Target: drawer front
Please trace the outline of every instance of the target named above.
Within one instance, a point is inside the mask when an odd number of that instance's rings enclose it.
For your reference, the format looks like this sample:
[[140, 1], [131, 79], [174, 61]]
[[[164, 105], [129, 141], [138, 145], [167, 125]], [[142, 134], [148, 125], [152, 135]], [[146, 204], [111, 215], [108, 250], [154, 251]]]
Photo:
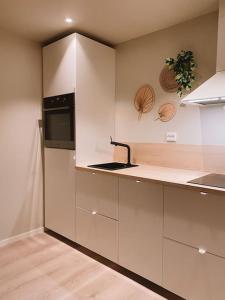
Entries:
[[144, 277], [161, 285], [162, 279], [162, 253], [163, 219], [163, 190], [162, 185], [153, 183], [143, 182], [139, 180], [123, 178], [119, 178], [119, 264]]
[[76, 192], [76, 206], [91, 211], [95, 211], [99, 214], [115, 219], [118, 219], [118, 178], [115, 176], [103, 174], [96, 173], [94, 172], [78, 171], [76, 177], [77, 177]]
[[76, 210], [76, 242], [89, 249], [117, 263], [118, 243], [118, 221], [96, 214], [92, 214], [91, 212], [78, 208]]
[[197, 249], [181, 244], [177, 242], [165, 239], [164, 244], [163, 287], [189, 300], [220, 300], [225, 299], [225, 259], [206, 253], [201, 255]]
[[197, 248], [202, 247], [206, 248], [208, 252], [225, 257], [225, 219], [224, 215], [225, 209], [225, 197], [217, 194], [206, 193], [190, 190], [172, 187], [165, 187], [164, 194], [164, 206], [165, 210], [164, 231], [165, 236], [175, 240], [192, 246]]

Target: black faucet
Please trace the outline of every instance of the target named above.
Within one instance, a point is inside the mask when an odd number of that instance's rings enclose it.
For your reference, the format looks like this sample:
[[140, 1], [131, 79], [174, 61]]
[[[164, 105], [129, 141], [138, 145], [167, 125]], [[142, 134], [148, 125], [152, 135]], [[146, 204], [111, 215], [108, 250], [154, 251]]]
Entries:
[[131, 150], [129, 145], [127, 144], [122, 143], [114, 141], [113, 142], [111, 135], [110, 137], [111, 141], [110, 143], [115, 146], [119, 146], [127, 148], [127, 156], [128, 154], [127, 159], [127, 165], [130, 166], [131, 164], [130, 160], [131, 154]]

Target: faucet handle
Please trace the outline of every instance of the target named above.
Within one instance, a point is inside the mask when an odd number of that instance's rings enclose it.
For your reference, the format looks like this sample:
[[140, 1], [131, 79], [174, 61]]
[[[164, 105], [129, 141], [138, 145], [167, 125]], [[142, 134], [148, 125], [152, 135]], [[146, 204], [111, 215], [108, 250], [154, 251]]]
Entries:
[[110, 141], [112, 144], [112, 136], [110, 136]]

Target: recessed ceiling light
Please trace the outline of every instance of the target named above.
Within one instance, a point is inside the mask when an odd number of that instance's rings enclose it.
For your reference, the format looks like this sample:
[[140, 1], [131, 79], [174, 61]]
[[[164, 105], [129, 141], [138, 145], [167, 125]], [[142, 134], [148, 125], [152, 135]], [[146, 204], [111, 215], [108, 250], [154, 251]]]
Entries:
[[67, 24], [73, 23], [73, 19], [69, 17], [67, 17], [64, 19], [65, 23], [69, 23]]

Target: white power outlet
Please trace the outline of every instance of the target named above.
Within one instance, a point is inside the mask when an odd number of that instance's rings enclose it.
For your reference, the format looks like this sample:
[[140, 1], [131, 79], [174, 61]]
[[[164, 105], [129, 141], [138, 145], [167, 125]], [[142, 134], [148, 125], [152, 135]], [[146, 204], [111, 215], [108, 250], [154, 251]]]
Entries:
[[166, 141], [169, 142], [176, 142], [177, 138], [177, 133], [175, 132], [167, 132], [166, 135]]

